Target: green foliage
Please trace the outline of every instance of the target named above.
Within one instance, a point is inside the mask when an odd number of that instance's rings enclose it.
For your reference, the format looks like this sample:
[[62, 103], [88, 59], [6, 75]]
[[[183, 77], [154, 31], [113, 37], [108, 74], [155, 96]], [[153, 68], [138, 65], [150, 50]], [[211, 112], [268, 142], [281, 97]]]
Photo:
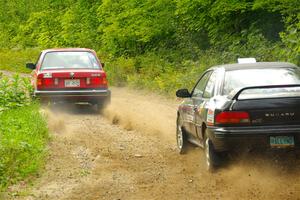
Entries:
[[28, 78], [22, 78], [18, 75], [15, 75], [11, 78], [5, 77], [0, 73], [0, 156], [0, 190], [4, 189], [11, 184], [27, 176], [36, 172], [40, 168], [43, 163], [45, 152], [46, 139], [48, 138], [46, 122], [39, 112], [39, 106], [33, 103], [30, 97], [30, 93], [32, 93], [32, 87]]
[[30, 94], [32, 91], [29, 79], [25, 78], [22, 78], [18, 75], [14, 75], [13, 79], [9, 79], [6, 77], [1, 77], [0, 75], [0, 113], [3, 111], [24, 106], [26, 106], [30, 105], [31, 101]]
[[127, 59], [123, 57], [121, 57], [110, 61], [106, 63], [106, 69], [107, 75], [111, 84], [118, 86], [125, 86], [127, 83], [128, 78], [131, 74], [135, 74], [137, 72], [135, 68], [135, 64], [133, 60], [134, 59]]
[[[53, 46], [57, 46], [60, 44], [60, 40], [59, 36], [60, 26], [59, 20], [60, 19], [48, 17], [56, 14], [52, 11], [44, 11], [40, 12], [36, 12], [31, 14], [28, 20], [28, 23], [25, 24], [20, 26], [20, 32], [14, 40], [19, 41], [22, 46], [30, 47], [34, 47], [38, 46], [46, 48]], [[27, 38], [24, 41], [23, 38]]]
[[25, 63], [30, 62], [35, 62], [41, 50], [37, 49], [10, 49], [12, 50], [6, 49], [0, 49], [0, 70], [7, 70], [15, 72], [26, 73], [31, 72], [31, 70], [30, 70], [25, 67]]
[[107, 72], [110, 83], [121, 86], [126, 85], [141, 89], [146, 89], [165, 94], [173, 95], [177, 89], [183, 87], [191, 89], [202, 72], [210, 66], [222, 63], [231, 62], [230, 57], [213, 51], [206, 51], [201, 53], [201, 55], [198, 61], [184, 60], [174, 60], [173, 57], [177, 57], [177, 53], [169, 57], [169, 61], [165, 60], [166, 56], [162, 55], [159, 56], [155, 54], [151, 53], [133, 58], [119, 58], [110, 60], [107, 64]]
[[125, 55], [135, 55], [145, 53], [147, 50], [154, 49], [164, 46], [165, 47], [169, 47], [170, 39], [175, 31], [175, 17], [174, 19], [175, 4], [173, 1], [155, 0], [137, 1], [135, 0], [122, 0], [118, 1], [108, 0], [103, 0], [102, 4], [98, 9], [98, 18], [100, 19], [100, 23], [98, 29], [101, 35], [101, 42], [103, 45], [104, 50], [111, 52], [114, 55], [120, 56]]
[[[21, 48], [84, 47], [92, 48], [99, 52], [100, 58], [104, 55], [107, 63], [107, 70], [112, 84], [119, 85], [129, 85], [162, 91], [169, 93], [181, 85], [190, 85], [190, 78], [211, 65], [229, 62], [235, 62], [238, 57], [255, 57], [260, 61], [286, 61], [300, 64], [300, 38], [299, 34], [300, 24], [300, 0], [167, 0], [67, 0], [63, 1], [45, 0], [29, 0], [7, 1], [0, 1], [0, 9], [7, 11], [0, 13], [0, 48]], [[0, 68], [13, 68], [5, 63], [16, 63], [16, 67], [20, 63], [2, 49], [0, 53]], [[20, 54], [19, 59], [25, 56]]]
[[[43, 1], [33, 0], [19, 0], [17, 1], [1, 1], [0, 9], [7, 11], [0, 14], [0, 47], [40, 47], [44, 48], [53, 47], [67, 47], [71, 46], [88, 47], [104, 52], [111, 57], [134, 57], [144, 54], [165, 51], [182, 51], [181, 57], [196, 60], [204, 50], [213, 48], [219, 51], [228, 51], [246, 46], [248, 42], [252, 44], [251, 38], [258, 37], [274, 47], [281, 46], [282, 51], [276, 52], [281, 54], [283, 59], [298, 62], [299, 49], [299, 18], [300, 4], [298, 0], [218, 0], [214, 1], [206, 0], [120, 0], [116, 1], [110, 0], [75, 0], [57, 1], [47, 0]], [[247, 55], [253, 50], [248, 49]]]
[[14, 109], [13, 109], [0, 113], [0, 155], [1, 153], [0, 161], [0, 190], [4, 189], [11, 184], [37, 172], [43, 164], [44, 158], [46, 154], [45, 147], [48, 136], [47, 128], [45, 120], [38, 111], [39, 107], [38, 105], [32, 105]]
[[[286, 18], [286, 19], [289, 23], [285, 32], [282, 32], [281, 35], [282, 40], [286, 46], [286, 47], [283, 51], [284, 54], [290, 58], [291, 58], [291, 61], [300, 65], [300, 13], [297, 13], [299, 14]], [[292, 22], [295, 21], [295, 23]]]
[[63, 45], [68, 46], [79, 46], [90, 48], [98, 48], [97, 39], [98, 33], [97, 31], [98, 21], [96, 13], [97, 11], [97, 6], [99, 5], [99, 1], [95, 0], [85, 1], [87, 0], [79, 0], [66, 11], [59, 19], [61, 26], [61, 32], [57, 34], [61, 38]]

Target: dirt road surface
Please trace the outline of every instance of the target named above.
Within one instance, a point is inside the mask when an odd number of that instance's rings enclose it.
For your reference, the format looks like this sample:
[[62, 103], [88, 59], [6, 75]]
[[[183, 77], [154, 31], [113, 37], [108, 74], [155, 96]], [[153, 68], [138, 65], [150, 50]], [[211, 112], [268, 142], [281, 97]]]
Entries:
[[203, 154], [201, 148], [191, 147], [186, 155], [179, 155], [176, 150], [175, 131], [176, 106], [177, 102], [150, 94], [125, 89], [113, 88], [112, 105], [100, 115], [90, 107], [84, 106], [55, 106], [42, 110], [48, 117], [52, 137], [49, 147], [49, 156], [45, 168], [31, 185], [25, 182], [10, 188], [9, 198], [34, 200], [39, 199], [71, 200], [84, 199], [133, 200], [172, 199], [272, 199], [300, 199], [300, 160], [296, 153], [286, 152], [279, 155], [273, 153], [247, 154], [231, 159], [228, 165], [213, 174], [208, 173], [205, 169]]
[[28, 79], [31, 75], [30, 74], [20, 73], [13, 73], [10, 71], [4, 70], [0, 70], [0, 77], [3, 77], [1, 76], [11, 78], [15, 75], [17, 74], [21, 76], [22, 77], [28, 77]]

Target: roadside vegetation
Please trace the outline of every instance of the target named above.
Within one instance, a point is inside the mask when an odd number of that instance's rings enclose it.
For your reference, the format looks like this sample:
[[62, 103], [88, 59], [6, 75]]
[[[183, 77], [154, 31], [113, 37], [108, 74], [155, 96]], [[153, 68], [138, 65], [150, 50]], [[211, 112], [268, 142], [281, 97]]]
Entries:
[[118, 85], [128, 85], [173, 94], [178, 87], [191, 86], [200, 73], [211, 65], [232, 62], [236, 62], [237, 57], [255, 57], [259, 61], [287, 61], [300, 65], [300, 0], [246, 0], [238, 1], [220, 0], [216, 1], [198, 0], [145, 0], [141, 1], [131, 0], [105, 0], [99, 1], [95, 0], [57, 1], [47, 0], [43, 1], [35, 0], [20, 0], [16, 1], [3, 1], [0, 5], [1, 10], [6, 10], [0, 14], [0, 48], [13, 49], [25, 49], [8, 52], [0, 49], [0, 67], [23, 72], [24, 61], [30, 58], [34, 62], [38, 54], [36, 48], [40, 49], [58, 47], [85, 47], [95, 49], [106, 64], [111, 84]]
[[47, 125], [45, 119], [39, 112], [39, 105], [32, 101], [29, 95], [31, 91], [31, 87], [28, 79], [16, 75], [11, 79], [9, 79], [0, 74], [0, 156], [0, 191], [5, 190], [10, 185], [14, 183], [38, 172], [43, 165], [46, 152], [46, 143], [48, 138]]
[[10, 71], [22, 73], [29, 73], [32, 71], [26, 68], [25, 67], [25, 63], [30, 62], [30, 61], [35, 62], [41, 50], [32, 48], [28, 49], [22, 49], [18, 48], [14, 49], [6, 49], [2, 48], [1, 50], [0, 48], [0, 69]]

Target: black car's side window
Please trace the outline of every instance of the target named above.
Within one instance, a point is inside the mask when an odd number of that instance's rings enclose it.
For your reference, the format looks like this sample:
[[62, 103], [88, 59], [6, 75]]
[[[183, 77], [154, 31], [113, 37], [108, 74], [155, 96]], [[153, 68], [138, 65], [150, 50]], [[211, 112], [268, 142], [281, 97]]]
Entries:
[[205, 98], [209, 98], [213, 96], [215, 85], [216, 80], [217, 76], [217, 73], [215, 72], [213, 72], [210, 77], [206, 85], [203, 96]]
[[198, 82], [193, 91], [192, 97], [202, 97], [204, 92], [204, 90], [206, 86], [208, 80], [212, 72], [210, 71], [208, 72], [202, 76], [202, 77]]

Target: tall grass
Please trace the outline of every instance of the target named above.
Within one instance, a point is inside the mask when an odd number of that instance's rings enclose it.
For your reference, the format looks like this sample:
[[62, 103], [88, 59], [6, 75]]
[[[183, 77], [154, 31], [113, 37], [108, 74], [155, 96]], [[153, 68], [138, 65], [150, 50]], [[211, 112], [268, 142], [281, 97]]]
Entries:
[[11, 80], [6, 77], [0, 77], [0, 156], [0, 189], [4, 190], [10, 185], [32, 174], [36, 173], [43, 164], [45, 155], [46, 154], [45, 147], [48, 138], [47, 125], [45, 119], [39, 112], [39, 106], [35, 102], [31, 100], [30, 95], [32, 89], [28, 79], [15, 75]]
[[30, 48], [32, 49], [0, 49], [0, 70], [7, 70], [15, 72], [28, 73], [31, 71], [25, 68], [25, 63], [30, 62], [36, 62], [36, 58], [37, 59], [40, 52], [40, 50], [38, 49], [34, 49]]
[[0, 188], [4, 189], [10, 185], [28, 176], [36, 173], [44, 163], [44, 159], [46, 154], [45, 146], [48, 138], [47, 125], [45, 119], [39, 113], [39, 106], [35, 104], [9, 110], [8, 110], [0, 114], [0, 184]]

